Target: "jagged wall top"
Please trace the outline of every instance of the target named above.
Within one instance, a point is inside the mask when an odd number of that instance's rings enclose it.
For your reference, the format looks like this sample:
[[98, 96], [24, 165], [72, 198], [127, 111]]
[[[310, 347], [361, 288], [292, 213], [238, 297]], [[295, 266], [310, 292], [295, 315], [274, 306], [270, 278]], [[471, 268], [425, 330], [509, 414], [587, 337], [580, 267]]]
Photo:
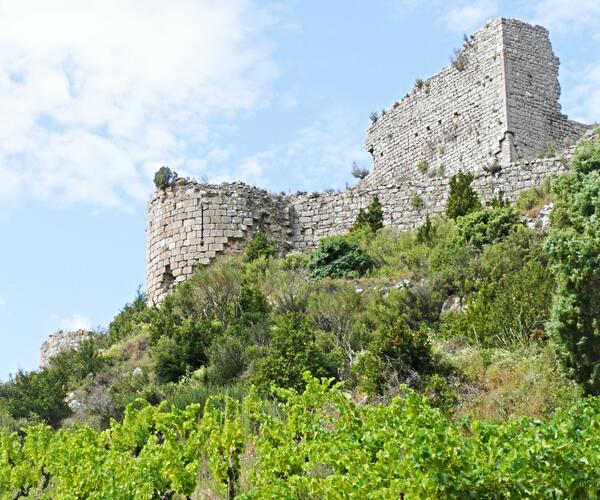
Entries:
[[420, 82], [401, 100], [380, 115], [368, 130], [366, 147], [373, 157], [374, 166], [370, 175], [363, 181], [364, 185], [383, 185], [402, 180], [455, 174], [459, 170], [477, 172], [484, 166], [503, 165], [522, 159], [532, 158], [550, 148], [561, 149], [565, 139], [572, 141], [580, 137], [588, 127], [567, 119], [560, 111], [558, 73], [559, 61], [553, 53], [547, 29], [516, 20], [500, 18], [489, 22], [486, 26], [469, 37], [453, 62], [431, 78]]

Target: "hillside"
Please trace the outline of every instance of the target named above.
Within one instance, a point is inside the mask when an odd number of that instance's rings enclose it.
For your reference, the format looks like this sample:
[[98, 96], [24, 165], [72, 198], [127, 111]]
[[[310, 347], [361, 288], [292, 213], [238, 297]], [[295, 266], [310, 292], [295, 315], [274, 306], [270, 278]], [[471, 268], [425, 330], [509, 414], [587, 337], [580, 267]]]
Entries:
[[[320, 498], [404, 498], [595, 497], [600, 487], [600, 288], [600, 133], [580, 143], [573, 159], [573, 172], [546, 179], [542, 185], [522, 193], [512, 206], [499, 191], [486, 207], [471, 188], [472, 176], [460, 173], [452, 177], [445, 216], [428, 217], [418, 230], [402, 232], [382, 227], [382, 209], [377, 197], [359, 214], [347, 235], [324, 238], [310, 255], [293, 252], [286, 255], [260, 230], [242, 256], [224, 258], [197, 270], [157, 307], [148, 306], [142, 293], [120, 311], [106, 330], [96, 332], [77, 349], [56, 355], [48, 367], [37, 372], [20, 373], [0, 387], [0, 490], [3, 498]], [[550, 230], [532, 228], [542, 209], [544, 213], [553, 202]]]

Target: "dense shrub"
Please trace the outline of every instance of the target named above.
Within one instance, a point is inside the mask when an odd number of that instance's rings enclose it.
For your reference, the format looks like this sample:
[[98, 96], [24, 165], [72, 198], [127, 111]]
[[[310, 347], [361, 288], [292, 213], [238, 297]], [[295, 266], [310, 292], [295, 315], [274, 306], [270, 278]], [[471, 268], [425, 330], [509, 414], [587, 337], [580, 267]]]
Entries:
[[279, 317], [275, 320], [271, 333], [271, 343], [268, 355], [257, 363], [257, 368], [253, 380], [257, 385], [268, 388], [272, 385], [302, 389], [305, 384], [302, 374], [306, 370], [317, 376], [330, 375], [326, 372], [324, 359], [316, 347], [314, 332], [307, 323], [298, 316], [292, 313]]
[[458, 233], [462, 244], [470, 245], [479, 250], [485, 245], [497, 243], [509, 235], [512, 230], [516, 227], [523, 224], [518, 214], [510, 207], [498, 207], [500, 208], [482, 209], [470, 213], [458, 219]]
[[558, 347], [563, 361], [571, 376], [581, 384], [588, 393], [600, 394], [600, 286], [600, 169], [600, 148], [597, 140], [593, 143], [585, 143], [575, 156], [573, 164], [576, 173], [558, 178], [555, 184], [556, 203], [552, 217], [554, 225], [545, 244], [557, 279], [557, 291], [553, 301], [552, 316], [549, 329]]
[[154, 175], [154, 183], [157, 189], [164, 189], [174, 182], [178, 179], [178, 174], [166, 166], [162, 166]]
[[481, 203], [477, 195], [471, 186], [471, 184], [474, 178], [472, 174], [460, 172], [451, 178], [449, 185], [450, 189], [446, 207], [446, 214], [449, 218], [454, 219], [468, 214], [481, 208]]
[[322, 239], [318, 246], [311, 255], [308, 266], [311, 279], [320, 279], [328, 277], [335, 278], [357, 278], [365, 274], [373, 267], [373, 263], [369, 255], [358, 246], [347, 238], [340, 236], [336, 236]]
[[383, 227], [383, 211], [382, 206], [377, 195], [373, 195], [372, 201], [365, 211], [361, 207], [352, 228], [354, 230], [366, 228], [372, 232], [376, 232]]
[[19, 418], [42, 421], [54, 427], [58, 427], [60, 421], [72, 413], [64, 401], [68, 388], [68, 375], [56, 369], [46, 369], [38, 372], [27, 372], [20, 371], [7, 383], [0, 386], [0, 399], [4, 400], [6, 407], [13, 418]]
[[268, 258], [277, 254], [277, 245], [269, 242], [266, 232], [263, 230], [258, 230], [246, 248], [246, 258], [251, 262], [260, 258]]
[[585, 139], [581, 141], [573, 157], [573, 167], [576, 172], [584, 175], [594, 171], [600, 171], [600, 128], [596, 128], [594, 137], [589, 139]]
[[213, 340], [222, 333], [222, 325], [218, 322], [207, 320], [194, 320], [188, 317], [180, 318], [168, 310], [156, 319], [151, 326], [151, 338], [155, 345], [154, 349], [155, 369], [160, 382], [176, 381], [188, 371], [192, 371], [207, 363], [207, 350]]

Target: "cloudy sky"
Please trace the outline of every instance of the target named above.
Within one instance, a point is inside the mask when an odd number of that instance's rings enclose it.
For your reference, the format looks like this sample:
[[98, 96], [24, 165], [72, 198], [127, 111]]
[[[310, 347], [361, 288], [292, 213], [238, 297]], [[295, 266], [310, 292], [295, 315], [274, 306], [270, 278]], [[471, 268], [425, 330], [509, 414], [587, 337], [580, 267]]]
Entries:
[[600, 0], [429, 0], [101, 0], [0, 0], [0, 380], [21, 368], [29, 370], [37, 367], [40, 341], [57, 329], [104, 327], [144, 282], [145, 213], [154, 171], [165, 163], [182, 174], [215, 182], [238, 179], [275, 191], [339, 189], [352, 180], [349, 171], [352, 160], [369, 167], [369, 159], [362, 146], [370, 112], [390, 105], [412, 87], [416, 78], [426, 78], [447, 64], [453, 48], [461, 44], [462, 34], [472, 32], [493, 16], [517, 17], [549, 27], [556, 54], [561, 58], [562, 106], [571, 117], [589, 123], [600, 119]]

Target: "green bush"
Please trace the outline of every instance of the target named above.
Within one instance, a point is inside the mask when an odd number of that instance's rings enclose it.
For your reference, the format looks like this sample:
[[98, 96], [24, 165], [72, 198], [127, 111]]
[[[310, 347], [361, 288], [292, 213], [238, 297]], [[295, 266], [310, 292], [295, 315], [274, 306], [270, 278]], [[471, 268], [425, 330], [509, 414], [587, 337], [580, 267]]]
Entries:
[[357, 218], [352, 227], [352, 230], [363, 229], [367, 229], [373, 233], [384, 227], [383, 226], [383, 211], [382, 206], [377, 195], [373, 195], [371, 204], [368, 206], [366, 211], [360, 208]]
[[458, 233], [459, 237], [464, 244], [470, 245], [479, 250], [485, 245], [497, 243], [508, 236], [516, 227], [524, 224], [515, 210], [510, 207], [500, 207], [502, 208], [483, 209], [472, 212], [458, 219]]
[[302, 372], [308, 371], [318, 377], [329, 375], [326, 371], [322, 357], [315, 344], [315, 335], [306, 322], [297, 315], [293, 314], [287, 314], [276, 319], [271, 332], [271, 345], [267, 356], [257, 362], [256, 371], [253, 378], [254, 383], [264, 388], [269, 388], [273, 385], [301, 390], [305, 385]]
[[454, 219], [468, 214], [481, 208], [481, 203], [477, 195], [471, 186], [471, 184], [474, 178], [472, 174], [460, 172], [452, 177], [449, 184], [450, 188], [446, 208], [446, 214], [449, 218]]
[[515, 203], [515, 207], [522, 213], [525, 213], [536, 208], [540, 208], [544, 205], [552, 201], [552, 182], [551, 177], [547, 177], [540, 185], [523, 191], [519, 194]]
[[554, 283], [546, 263], [531, 259], [520, 270], [505, 275], [497, 281], [484, 281], [477, 292], [473, 293], [468, 297], [466, 311], [457, 316], [451, 316], [449, 322], [445, 321], [442, 327], [449, 337], [465, 337], [472, 343], [485, 347], [504, 347], [509, 349], [522, 345], [528, 345], [543, 335], [544, 324], [548, 320]]
[[12, 417], [16, 419], [25, 419], [42, 421], [54, 427], [58, 427], [63, 419], [72, 413], [64, 401], [68, 390], [68, 375], [56, 369], [45, 369], [38, 372], [26, 372], [20, 371], [7, 383], [0, 386], [0, 400], [4, 400], [7, 409]]
[[594, 155], [595, 147], [585, 143], [574, 159], [575, 174], [562, 176], [555, 183], [556, 204], [552, 215], [554, 224], [547, 238], [546, 246], [557, 281], [557, 290], [553, 301], [552, 314], [549, 329], [569, 374], [590, 394], [600, 394], [600, 284], [600, 171]]
[[181, 318], [168, 311], [155, 320], [151, 326], [151, 339], [154, 344], [153, 356], [155, 360], [155, 369], [160, 382], [166, 382], [177, 381], [181, 376], [206, 364], [208, 359], [207, 352], [208, 348], [214, 339], [222, 334], [222, 326], [218, 322], [206, 320], [194, 320], [188, 317]]
[[418, 210], [424, 207], [425, 203], [422, 197], [418, 195], [415, 195], [411, 197], [410, 202], [411, 207]]
[[585, 139], [581, 141], [573, 157], [573, 167], [576, 172], [580, 174], [587, 174], [591, 172], [600, 170], [600, 128], [597, 128], [595, 132], [595, 137], [590, 139]]
[[263, 230], [258, 230], [246, 248], [246, 259], [251, 262], [261, 258], [269, 258], [277, 254], [277, 245], [269, 242], [266, 232]]
[[333, 278], [357, 278], [362, 276], [368, 272], [373, 266], [373, 262], [369, 255], [356, 244], [350, 241], [348, 238], [339, 236], [325, 238], [320, 241], [319, 245], [311, 255], [308, 266], [311, 279], [320, 279], [328, 277]]
[[153, 316], [157, 313], [156, 309], [147, 307], [145, 294], [138, 291], [137, 295], [131, 303], [126, 304], [123, 308], [114, 318], [109, 325], [107, 332], [107, 341], [111, 345], [125, 338], [137, 335], [142, 325], [151, 323]]
[[154, 175], [154, 183], [157, 189], [164, 189], [175, 182], [178, 178], [178, 174], [166, 166], [162, 166]]

